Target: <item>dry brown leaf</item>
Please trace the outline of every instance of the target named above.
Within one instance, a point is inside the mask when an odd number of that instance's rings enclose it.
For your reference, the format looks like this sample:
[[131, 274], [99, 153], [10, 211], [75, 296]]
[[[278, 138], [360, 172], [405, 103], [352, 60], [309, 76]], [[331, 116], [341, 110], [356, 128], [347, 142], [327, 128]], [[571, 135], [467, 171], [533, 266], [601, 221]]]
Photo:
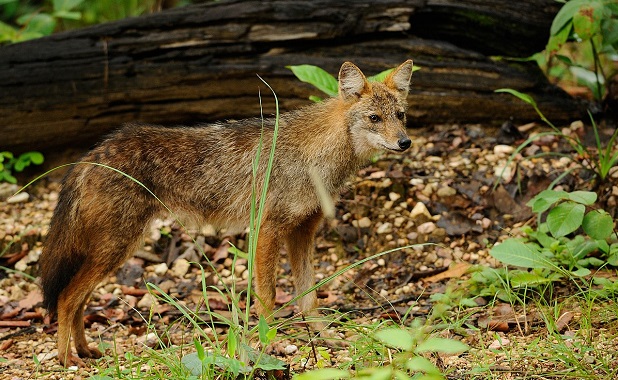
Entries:
[[27, 309], [31, 309], [37, 304], [41, 302], [42, 302], [43, 298], [41, 293], [38, 289], [30, 292], [25, 298], [20, 300], [18, 304], [20, 308]]
[[469, 263], [461, 262], [452, 267], [445, 271], [440, 273], [423, 279], [423, 281], [429, 283], [433, 283], [438, 282], [444, 279], [455, 278], [460, 277], [465, 274], [468, 269], [471, 265]]

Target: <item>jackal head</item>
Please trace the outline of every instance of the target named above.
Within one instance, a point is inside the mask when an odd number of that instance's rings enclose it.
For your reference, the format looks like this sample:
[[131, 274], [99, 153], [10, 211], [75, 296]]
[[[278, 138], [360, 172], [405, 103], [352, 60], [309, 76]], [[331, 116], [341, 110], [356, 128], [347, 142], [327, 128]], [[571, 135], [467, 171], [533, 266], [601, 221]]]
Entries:
[[350, 62], [345, 62], [342, 66], [339, 73], [339, 95], [348, 106], [347, 117], [349, 132], [352, 138], [356, 154], [361, 157], [369, 157], [380, 150], [388, 150], [402, 152], [410, 147], [411, 141], [406, 132], [406, 111], [408, 107], [407, 98], [413, 66], [412, 60], [408, 60], [396, 68], [385, 78], [384, 82], [369, 82], [359, 68]]

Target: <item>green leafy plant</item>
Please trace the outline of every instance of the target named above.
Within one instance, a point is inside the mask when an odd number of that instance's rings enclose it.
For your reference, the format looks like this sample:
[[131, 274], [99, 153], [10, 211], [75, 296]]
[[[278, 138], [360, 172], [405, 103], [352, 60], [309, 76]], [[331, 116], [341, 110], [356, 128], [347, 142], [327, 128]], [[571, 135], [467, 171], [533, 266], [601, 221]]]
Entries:
[[295, 380], [308, 380], [351, 378], [368, 379], [420, 379], [429, 380], [446, 378], [442, 371], [425, 356], [431, 354], [448, 354], [452, 355], [462, 353], [470, 349], [467, 345], [457, 340], [431, 336], [428, 332], [429, 327], [423, 325], [420, 320], [414, 319], [410, 327], [390, 326], [384, 326], [376, 331], [371, 337], [372, 342], [365, 342], [387, 363], [378, 363], [374, 366], [361, 367], [357, 365], [355, 375], [345, 370], [329, 368], [320, 369], [304, 373], [295, 377]]
[[552, 130], [534, 135], [518, 146], [509, 159], [509, 162], [526, 147], [531, 144], [536, 140], [546, 136], [555, 136], [566, 141], [569, 145], [577, 154], [577, 156], [565, 156], [575, 161], [582, 167], [593, 172], [597, 179], [593, 187], [595, 189], [607, 181], [610, 169], [618, 164], [618, 151], [615, 150], [615, 143], [618, 136], [618, 129], [616, 129], [609, 139], [605, 146], [603, 146], [597, 125], [592, 116], [589, 114], [595, 137], [596, 146], [591, 148], [581, 141], [577, 135], [573, 136], [565, 134], [550, 121], [545, 116], [539, 108], [536, 102], [531, 96], [512, 89], [505, 88], [496, 90], [496, 92], [503, 93], [508, 93], [514, 96], [532, 106], [540, 117]]
[[[16, 11], [20, 8], [15, 9], [15, 27], [0, 21], [0, 43], [4, 43], [8, 42], [13, 43], [38, 38], [52, 34], [56, 29], [58, 23], [62, 20], [80, 20], [83, 14], [75, 9], [82, 4], [85, 0], [54, 0], [46, 1], [43, 9], [30, 9], [26, 8], [21, 15]], [[17, 0], [0, 0], [0, 4], [17, 5]]]
[[[329, 96], [336, 96], [338, 93], [338, 82], [335, 77], [320, 67], [312, 65], [304, 64], [305, 65], [287, 66], [300, 81], [311, 84], [324, 93]], [[366, 78], [370, 81], [382, 81], [395, 69], [392, 68]], [[312, 95], [308, 98], [319, 103], [322, 99], [320, 97]], [[421, 69], [420, 67], [414, 66], [413, 72]]]
[[[539, 53], [533, 56], [539, 63], [546, 64], [550, 72], [553, 65], [557, 64], [566, 66], [569, 72], [577, 81], [590, 89], [596, 100], [601, 101], [610, 88], [606, 85], [618, 72], [613, 66], [612, 61], [618, 53], [618, 4], [612, 0], [571, 0], [566, 2], [556, 15], [551, 25], [550, 34], [544, 53]], [[576, 46], [574, 54], [566, 54], [563, 48], [566, 44], [572, 44]], [[587, 57], [591, 57], [592, 63], [584, 62]], [[565, 74], [559, 70], [553, 70], [555, 72]], [[583, 49], [590, 48], [587, 54]]]
[[[551, 190], [544, 190], [527, 203], [537, 215], [537, 230], [528, 227], [524, 229], [526, 238], [510, 238], [492, 248], [489, 254], [506, 264], [539, 270], [541, 272], [531, 273], [527, 280], [531, 281], [535, 279], [541, 282], [547, 281], [547, 274], [542, 271], [562, 273], [567, 272], [576, 276], [584, 276], [591, 273], [588, 268], [602, 266], [606, 264], [618, 265], [618, 243], [608, 243], [614, 231], [614, 220], [606, 211], [590, 208], [597, 199], [596, 193], [583, 191], [568, 192]], [[570, 237], [574, 233], [578, 232], [581, 227], [582, 232]], [[541, 216], [547, 212], [544, 222]]]
[[17, 172], [22, 172], [24, 169], [32, 164], [39, 165], [43, 163], [44, 159], [43, 155], [39, 152], [32, 151], [21, 154], [16, 157], [10, 152], [4, 151], [0, 153], [0, 181], [3, 181], [15, 184], [17, 180], [12, 173]]

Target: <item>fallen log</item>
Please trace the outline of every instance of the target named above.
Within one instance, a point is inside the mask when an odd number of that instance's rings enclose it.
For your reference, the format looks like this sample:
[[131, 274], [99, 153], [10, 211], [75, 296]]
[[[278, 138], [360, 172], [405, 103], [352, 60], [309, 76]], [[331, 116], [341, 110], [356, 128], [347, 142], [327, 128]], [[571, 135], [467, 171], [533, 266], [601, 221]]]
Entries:
[[[274, 101], [256, 74], [264, 78], [276, 92], [282, 109], [290, 109], [308, 103], [309, 94], [319, 95], [317, 90], [295, 79], [286, 66], [305, 63], [319, 65], [335, 75], [343, 60], [354, 61], [368, 74], [376, 73], [411, 58], [423, 69], [415, 73], [410, 98], [410, 126], [452, 122], [465, 123], [501, 123], [513, 116], [519, 121], [537, 120], [533, 108], [508, 95], [493, 93], [496, 88], [508, 87], [532, 94], [548, 118], [558, 123], [582, 116], [581, 105], [549, 83], [532, 63], [523, 64], [489, 58], [486, 54], [526, 55], [541, 48], [558, 7], [552, 0], [527, 0], [518, 2], [518, 6], [499, 6], [495, 0], [435, 1], [343, 1], [268, 0], [209, 2], [57, 34], [36, 40], [0, 47], [0, 149], [50, 151], [69, 146], [87, 147], [107, 132], [125, 122], [139, 121], [163, 124], [177, 124], [260, 116], [259, 90], [266, 114], [274, 114]], [[485, 19], [473, 30], [474, 17]], [[449, 18], [448, 8], [459, 10]], [[508, 30], [519, 27], [523, 35]], [[487, 37], [484, 45], [478, 41], [481, 36]]]

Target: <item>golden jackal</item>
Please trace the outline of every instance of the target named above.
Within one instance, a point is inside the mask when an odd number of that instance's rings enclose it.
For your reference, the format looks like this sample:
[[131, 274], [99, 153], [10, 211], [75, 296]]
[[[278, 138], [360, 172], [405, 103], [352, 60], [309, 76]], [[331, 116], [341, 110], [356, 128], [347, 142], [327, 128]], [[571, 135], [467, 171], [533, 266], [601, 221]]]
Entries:
[[[369, 82], [356, 66], [346, 61], [339, 71], [339, 96], [281, 115], [277, 145], [256, 254], [256, 283], [260, 314], [269, 315], [274, 307], [277, 263], [281, 244], [286, 243], [297, 292], [303, 292], [315, 284], [312, 263], [314, 237], [323, 215], [314, 179], [316, 172], [325, 190], [336, 200], [347, 179], [378, 150], [404, 151], [412, 144], [405, 131], [407, 97], [413, 64], [410, 59], [391, 72], [383, 82]], [[83, 320], [83, 311], [89, 296], [99, 282], [128, 259], [138, 247], [148, 222], [165, 211], [159, 202], [141, 186], [115, 171], [96, 165], [75, 165], [66, 175], [40, 262], [45, 307], [58, 318], [58, 357], [63, 366], [84, 365], [83, 361], [71, 353], [70, 340], [72, 335], [79, 358], [99, 358], [102, 352], [87, 345]], [[99, 163], [113, 167], [137, 179], [161, 199], [172, 210], [197, 216], [201, 221], [220, 226], [243, 227], [248, 225], [251, 205], [252, 164], [263, 128], [264, 142], [272, 141], [274, 120], [263, 121], [253, 119], [193, 127], [170, 128], [150, 125], [129, 125], [115, 132], [85, 156], [82, 161]], [[300, 299], [299, 306], [304, 313], [316, 308], [316, 294], [312, 292]], [[256, 176], [258, 185], [263, 183], [267, 160], [262, 160]], [[269, 144], [264, 144], [264, 150], [269, 152]]]

